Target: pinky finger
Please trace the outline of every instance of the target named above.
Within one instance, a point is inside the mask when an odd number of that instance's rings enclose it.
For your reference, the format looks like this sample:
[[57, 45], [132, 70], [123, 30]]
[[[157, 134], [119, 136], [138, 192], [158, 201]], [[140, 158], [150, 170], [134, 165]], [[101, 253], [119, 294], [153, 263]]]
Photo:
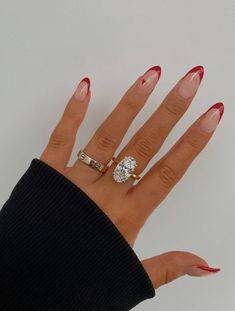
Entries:
[[68, 162], [71, 155], [72, 149], [74, 145], [77, 132], [85, 116], [90, 98], [90, 82], [89, 78], [84, 78], [78, 85], [76, 91], [70, 99], [67, 105], [61, 118], [52, 133], [50, 137], [47, 145], [40, 158], [43, 161], [53, 167], [59, 171], [63, 173], [66, 168]]

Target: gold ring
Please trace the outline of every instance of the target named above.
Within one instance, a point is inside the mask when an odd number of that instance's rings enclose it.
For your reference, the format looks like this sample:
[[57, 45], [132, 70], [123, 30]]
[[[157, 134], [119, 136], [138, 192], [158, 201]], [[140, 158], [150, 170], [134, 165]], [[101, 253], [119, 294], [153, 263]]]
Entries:
[[126, 181], [129, 177], [131, 177], [137, 180], [138, 180], [141, 178], [140, 176], [135, 174], [134, 171], [137, 165], [137, 161], [132, 157], [130, 156], [126, 156], [119, 162], [118, 163], [115, 157], [112, 158], [112, 159], [115, 164], [117, 164], [117, 165], [113, 172], [113, 179], [118, 183], [122, 183]]
[[105, 173], [107, 169], [107, 166], [106, 166], [100, 162], [90, 157], [82, 150], [80, 150], [77, 155], [79, 160], [80, 160], [85, 164], [97, 170], [102, 173]]

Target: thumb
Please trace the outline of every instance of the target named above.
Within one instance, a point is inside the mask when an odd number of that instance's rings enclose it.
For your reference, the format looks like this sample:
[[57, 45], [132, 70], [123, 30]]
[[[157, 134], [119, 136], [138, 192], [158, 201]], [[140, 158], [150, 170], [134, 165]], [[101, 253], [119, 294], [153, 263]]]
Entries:
[[189, 252], [179, 251], [172, 251], [141, 261], [144, 267], [149, 276], [152, 281], [154, 288], [157, 288], [174, 280], [184, 275], [197, 276], [202, 276], [215, 274], [221, 270], [218, 268], [213, 268], [209, 267], [206, 261], [199, 257]]

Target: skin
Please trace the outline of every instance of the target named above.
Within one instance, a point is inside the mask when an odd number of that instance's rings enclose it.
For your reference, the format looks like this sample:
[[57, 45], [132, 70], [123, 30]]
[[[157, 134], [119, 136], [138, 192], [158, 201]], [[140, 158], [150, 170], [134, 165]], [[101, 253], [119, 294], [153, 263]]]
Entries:
[[[115, 182], [112, 177], [112, 173], [117, 164], [113, 162], [104, 174], [88, 166], [77, 159], [71, 168], [67, 166], [75, 141], [78, 130], [86, 114], [91, 95], [90, 89], [84, 96], [84, 88], [82, 99], [75, 92], [70, 99], [61, 118], [52, 133], [45, 149], [39, 158], [65, 176], [84, 191], [103, 211], [117, 227], [132, 248], [133, 247], [139, 232], [152, 212], [158, 207], [163, 200], [182, 177], [192, 162], [206, 145], [214, 133], [215, 125], [212, 126], [213, 130], [205, 131], [200, 128], [200, 124], [206, 127], [203, 114], [194, 123], [164, 157], [154, 164], [144, 176], [137, 182], [132, 178], [121, 184]], [[189, 89], [192, 85], [185, 83], [183, 78], [181, 78], [152, 115], [135, 134], [117, 156], [118, 163], [126, 155], [132, 155], [137, 161], [138, 165], [135, 170], [135, 174], [141, 174], [151, 159], [158, 151], [175, 124], [179, 121], [190, 105], [199, 85], [199, 80], [193, 80], [197, 85], [192, 93]], [[106, 165], [110, 162], [129, 127], [148, 99], [157, 83], [156, 79], [147, 83], [144, 88], [141, 88], [145, 75], [141, 75], [126, 92], [112, 112], [97, 129], [83, 150], [91, 157]], [[171, 251], [142, 261], [143, 266], [150, 278], [154, 287], [157, 288], [183, 275], [200, 276], [213, 274], [219, 270], [206, 271], [196, 266], [200, 265], [208, 267], [207, 262], [199, 256], [185, 251]], [[180, 95], [179, 89], [180, 85], [183, 85]]]

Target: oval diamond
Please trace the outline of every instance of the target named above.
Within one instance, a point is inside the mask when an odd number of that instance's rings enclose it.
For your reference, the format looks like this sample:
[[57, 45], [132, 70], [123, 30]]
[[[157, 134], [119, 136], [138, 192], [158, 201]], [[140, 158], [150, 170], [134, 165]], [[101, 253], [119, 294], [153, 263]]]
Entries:
[[130, 156], [126, 156], [124, 159], [119, 162], [113, 172], [113, 177], [116, 182], [121, 183], [125, 181], [131, 176], [134, 171], [136, 166], [137, 166], [136, 160], [132, 157]]

